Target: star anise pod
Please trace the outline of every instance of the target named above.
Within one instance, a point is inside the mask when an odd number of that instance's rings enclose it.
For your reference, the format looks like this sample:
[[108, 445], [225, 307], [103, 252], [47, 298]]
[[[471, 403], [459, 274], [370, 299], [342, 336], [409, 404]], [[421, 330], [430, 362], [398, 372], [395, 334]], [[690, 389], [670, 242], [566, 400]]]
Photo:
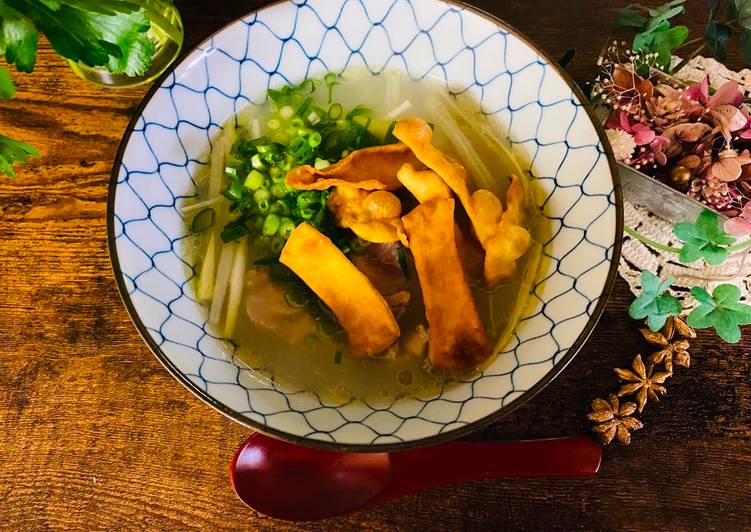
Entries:
[[599, 398], [594, 400], [591, 405], [592, 412], [586, 417], [597, 424], [592, 429], [598, 436], [601, 442], [607, 446], [614, 438], [619, 442], [625, 445], [630, 444], [631, 438], [630, 431], [641, 429], [643, 426], [642, 422], [632, 416], [636, 410], [637, 406], [634, 402], [626, 402], [619, 406], [619, 398], [610, 393], [607, 401]]
[[[645, 328], [639, 330], [648, 342], [662, 348], [658, 351], [653, 353], [648, 360], [650, 364], [655, 365], [663, 363], [666, 371], [672, 374], [673, 370], [673, 361], [677, 365], [688, 368], [690, 365], [689, 342], [683, 339], [670, 342], [674, 331], [682, 328], [678, 323], [683, 323], [681, 319], [673, 320], [672, 319], [667, 322], [665, 327], [659, 332], [654, 332], [649, 329]], [[683, 324], [689, 331], [694, 332], [691, 328]]]
[[687, 325], [685, 321], [680, 318], [676, 317], [672, 317], [671, 321], [673, 324], [674, 329], [677, 334], [684, 338], [696, 338], [696, 333], [693, 328]]
[[651, 354], [648, 360], [650, 364], [655, 365], [663, 363], [666, 371], [672, 374], [673, 370], [673, 363], [686, 368], [690, 368], [690, 355], [688, 351], [689, 343], [687, 340], [683, 339], [671, 343], [663, 349]]
[[638, 409], [641, 414], [648, 398], [659, 401], [658, 393], [664, 395], [667, 391], [663, 384], [672, 374], [668, 372], [660, 372], [654, 373], [654, 366], [650, 364], [648, 368], [644, 365], [640, 354], [635, 357], [632, 365], [633, 371], [619, 368], [614, 369], [619, 378], [624, 382], [617, 394], [620, 397], [630, 395], [634, 395], [639, 407]]

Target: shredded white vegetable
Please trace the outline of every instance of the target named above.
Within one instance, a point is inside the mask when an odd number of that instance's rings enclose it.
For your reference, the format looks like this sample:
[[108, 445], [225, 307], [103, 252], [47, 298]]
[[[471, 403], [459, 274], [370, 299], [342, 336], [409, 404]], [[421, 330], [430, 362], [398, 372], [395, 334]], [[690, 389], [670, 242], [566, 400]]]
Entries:
[[207, 200], [187, 205], [183, 205], [178, 208], [179, 213], [184, 217], [187, 217], [207, 207], [209, 207], [221, 202], [223, 198], [223, 196], [218, 195]]
[[399, 80], [395, 74], [390, 71], [387, 71], [383, 74], [386, 85], [384, 93], [385, 93], [385, 108], [392, 109], [398, 104], [400, 91], [399, 88]]
[[518, 175], [523, 176], [524, 172], [518, 162], [516, 157], [512, 154], [510, 148], [497, 138], [497, 133], [490, 128], [486, 120], [478, 120], [469, 114], [456, 103], [455, 99], [443, 92], [438, 92], [438, 98], [443, 105], [453, 114], [460, 117], [475, 134], [477, 138], [485, 140], [486, 145], [506, 160], [510, 160], [514, 165]]
[[450, 141], [456, 149], [459, 156], [466, 165], [470, 173], [479, 187], [492, 189], [496, 181], [485, 164], [465, 136], [461, 129], [445, 107], [441, 105], [437, 105], [434, 109], [434, 113], [433, 117], [436, 125], [446, 133]]
[[235, 252], [237, 248], [237, 244], [224, 244], [216, 271], [216, 279], [209, 316], [209, 322], [217, 326], [220, 319], [227, 290], [229, 277], [232, 269]]
[[224, 337], [232, 337], [242, 302], [242, 295], [247, 265], [246, 266], [248, 246], [247, 241], [244, 239], [237, 244], [238, 248], [235, 254], [229, 285], [229, 295], [227, 305], [227, 311], [224, 332]]
[[257, 138], [261, 136], [260, 122], [257, 118], [253, 118], [250, 122], [250, 131], [251, 135], [253, 138]]
[[406, 100], [390, 111], [383, 116], [387, 120], [393, 120], [395, 119], [407, 110], [412, 107], [412, 103], [408, 100]]
[[225, 162], [224, 164], [225, 154], [224, 142], [225, 138], [223, 131], [218, 134], [215, 140], [210, 157], [210, 167], [208, 193], [208, 197], [211, 198], [218, 195], [222, 185], [224, 174]]
[[202, 264], [197, 293], [197, 297], [200, 302], [207, 302], [212, 299], [215, 281], [216, 265], [217, 260], [216, 255], [216, 233], [212, 232]]

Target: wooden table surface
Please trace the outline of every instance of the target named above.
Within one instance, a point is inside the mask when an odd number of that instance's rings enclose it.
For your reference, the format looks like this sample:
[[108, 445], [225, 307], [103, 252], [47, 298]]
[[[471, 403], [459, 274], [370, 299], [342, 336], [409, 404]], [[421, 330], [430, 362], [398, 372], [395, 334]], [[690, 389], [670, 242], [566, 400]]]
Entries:
[[[0, 132], [32, 142], [44, 156], [19, 170], [16, 180], [0, 179], [0, 528], [13, 530], [76, 529], [260, 529], [277, 530], [388, 529], [413, 530], [598, 529], [736, 530], [751, 527], [751, 329], [739, 346], [724, 345], [709, 331], [693, 342], [691, 369], [677, 373], [663, 402], [644, 412], [645, 429], [635, 434], [631, 447], [605, 447], [601, 473], [589, 480], [492, 480], [432, 490], [338, 519], [302, 526], [273, 521], [243, 506], [231, 492], [227, 472], [232, 453], [249, 432], [199, 401], [165, 371], [138, 336], [117, 294], [106, 248], [105, 209], [109, 176], [119, 140], [146, 88], [108, 91], [80, 81], [45, 43], [34, 75], [16, 77], [19, 89], [16, 99], [0, 107]], [[552, 385], [504, 420], [473, 436], [479, 439], [529, 438], [588, 433], [586, 417], [589, 400], [616, 387], [611, 367], [626, 365], [634, 352], [647, 348], [625, 310], [633, 297], [619, 278], [599, 326], [577, 358]], [[543, 0], [500, 2], [473, 2], [523, 30], [556, 58], [573, 46], [578, 52], [569, 69], [579, 81], [593, 75], [593, 64], [613, 17], [609, 0], [566, 2]], [[177, 1], [185, 21], [187, 48], [263, 1]], [[701, 32], [706, 13], [704, 1], [688, 1], [692, 34]]]

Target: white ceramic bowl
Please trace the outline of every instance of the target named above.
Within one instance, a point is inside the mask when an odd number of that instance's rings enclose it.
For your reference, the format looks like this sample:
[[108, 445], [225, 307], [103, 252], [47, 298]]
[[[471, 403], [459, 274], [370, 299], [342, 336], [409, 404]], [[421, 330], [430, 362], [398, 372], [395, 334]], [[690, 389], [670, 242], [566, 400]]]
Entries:
[[[499, 20], [463, 4], [433, 0], [295, 0], [275, 3], [225, 27], [193, 50], [152, 87], [129, 126], [116, 159], [109, 192], [108, 221], [110, 252], [121, 296], [142, 337], [167, 369], [202, 400], [240, 423], [298, 443], [352, 450], [380, 450], [406, 448], [456, 437], [512, 411], [552, 380], [570, 361], [594, 328], [614, 279], [622, 229], [622, 203], [612, 156], [581, 92], [560, 68], [520, 33]], [[401, 70], [414, 78], [430, 76], [446, 80], [453, 91], [469, 91], [501, 125], [501, 131], [530, 164], [529, 171], [541, 188], [540, 209], [550, 221], [553, 236], [544, 244], [545, 265], [514, 336], [495, 361], [480, 374], [427, 400], [403, 399], [382, 407], [353, 400], [344, 404], [327, 403], [311, 392], [283, 390], [234, 358], [232, 346], [218, 339], [206, 324], [206, 309], [196, 302], [189, 282], [194, 273], [179, 244], [188, 234], [175, 204], [195, 194], [194, 178], [203, 171], [220, 124], [248, 102], [262, 103], [268, 87], [298, 82], [307, 77], [361, 65], [376, 73], [385, 68]]]

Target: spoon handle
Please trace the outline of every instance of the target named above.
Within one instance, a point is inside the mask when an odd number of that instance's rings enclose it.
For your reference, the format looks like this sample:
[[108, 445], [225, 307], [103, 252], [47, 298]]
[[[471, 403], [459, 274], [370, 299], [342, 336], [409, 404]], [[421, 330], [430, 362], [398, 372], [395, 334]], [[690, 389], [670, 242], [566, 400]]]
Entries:
[[384, 490], [369, 504], [377, 504], [405, 494], [431, 487], [486, 478], [519, 477], [586, 477], [594, 475], [598, 471], [601, 458], [600, 447], [589, 438], [581, 436], [535, 440], [499, 442], [451, 442], [407, 451], [391, 453], [391, 476]]

